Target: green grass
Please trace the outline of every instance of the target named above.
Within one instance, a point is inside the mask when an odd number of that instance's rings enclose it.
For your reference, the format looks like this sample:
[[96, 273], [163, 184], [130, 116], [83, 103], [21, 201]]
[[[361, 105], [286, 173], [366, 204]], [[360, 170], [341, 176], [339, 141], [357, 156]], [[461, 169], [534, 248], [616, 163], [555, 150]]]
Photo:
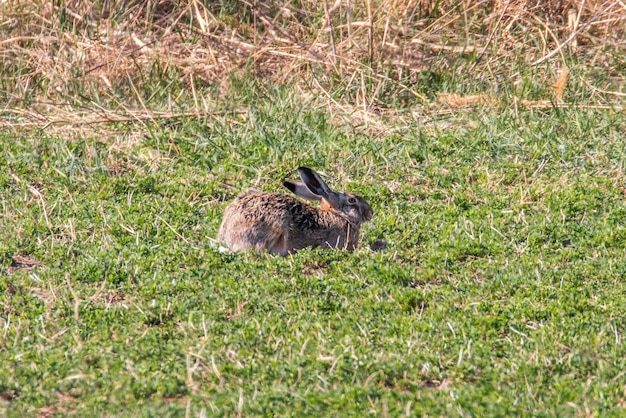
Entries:
[[[331, 116], [286, 89], [251, 90], [243, 85], [220, 105], [226, 112], [214, 118], [183, 118], [158, 124], [110, 126], [115, 138], [96, 134], [67, 139], [59, 130], [0, 131], [0, 287], [0, 414], [13, 417], [53, 411], [62, 415], [196, 416], [201, 415], [450, 415], [455, 416], [620, 415], [625, 405], [626, 262], [624, 113], [582, 108], [513, 111], [509, 106], [464, 110], [423, 123], [389, 122], [389, 130], [376, 133], [364, 127], [339, 127]], [[249, 187], [280, 191], [280, 180], [294, 176], [297, 165], [308, 165], [326, 174], [330, 185], [360, 193], [372, 204], [376, 216], [363, 230], [361, 247], [354, 253], [306, 250], [285, 258], [261, 254], [220, 254], [211, 247], [225, 207], [236, 194]], [[380, 237], [389, 244], [385, 252], [372, 252], [368, 245]], [[244, 116], [228, 112], [238, 103], [250, 111]], [[19, 264], [25, 257], [37, 266]]]
[[[409, 2], [373, 2], [373, 15], [353, 1], [354, 38], [348, 40], [347, 10], [333, 13], [334, 31], [327, 31], [325, 10], [319, 2], [269, 2], [257, 12], [239, 1], [203, 2], [210, 14], [201, 13], [198, 2], [130, 4], [126, 2], [57, 2], [51, 8], [20, 1], [3, 6], [8, 19], [1, 31], [0, 96], [7, 103], [0, 112], [0, 417], [41, 416], [622, 416], [626, 407], [626, 256], [626, 178], [624, 174], [626, 118], [622, 101], [624, 63], [617, 10], [600, 19], [616, 25], [600, 25], [580, 36], [578, 49], [563, 48], [559, 62], [528, 66], [571, 34], [548, 16], [568, 7], [562, 4], [531, 10], [514, 1], [502, 12], [490, 4], [475, 13], [462, 13], [472, 2], [438, 2], [426, 16]], [[262, 254], [222, 254], [212, 247], [226, 205], [248, 187], [277, 192], [300, 164], [316, 168], [333, 187], [361, 193], [374, 208], [375, 218], [363, 227], [361, 246], [355, 253], [308, 250], [283, 258]], [[476, 54], [442, 53], [410, 43], [423, 30], [432, 45], [490, 46], [479, 63]], [[546, 106], [555, 94], [553, 84], [564, 64], [571, 69], [561, 108]], [[458, 109], [439, 94], [484, 95], [485, 103]], [[311, 62], [307, 52], [288, 43], [295, 39], [324, 56], [328, 65]], [[370, 250], [370, 244], [382, 238], [388, 245], [382, 253]], [[580, 17], [585, 23], [596, 6], [587, 4]], [[102, 123], [103, 118], [120, 116], [129, 122]], [[328, 49], [333, 32], [339, 55]], [[265, 14], [277, 27], [260, 24]], [[359, 24], [371, 20], [373, 34]], [[271, 80], [281, 80], [290, 86], [275, 87]], [[460, 5], [459, 13], [438, 16]]]

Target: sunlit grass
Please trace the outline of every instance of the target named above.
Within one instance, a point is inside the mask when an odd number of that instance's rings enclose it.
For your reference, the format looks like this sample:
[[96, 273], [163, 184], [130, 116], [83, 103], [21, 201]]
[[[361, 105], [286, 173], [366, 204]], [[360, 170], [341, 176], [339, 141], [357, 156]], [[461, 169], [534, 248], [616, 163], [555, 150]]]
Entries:
[[[273, 100], [261, 96], [249, 109], [250, 117], [204, 121], [191, 118], [149, 128], [150, 134], [130, 140], [123, 152], [96, 137], [69, 140], [32, 131], [2, 135], [2, 180], [2, 235], [2, 387], [3, 409], [10, 414], [32, 413], [52, 408], [61, 413], [96, 414], [138, 413], [253, 414], [386, 413], [503, 415], [530, 413], [567, 414], [618, 409], [622, 401], [624, 357], [624, 232], [623, 114], [589, 110], [524, 111], [516, 117], [507, 110], [466, 111], [429, 125], [407, 124], [387, 136], [370, 137], [367, 130], [348, 131], [334, 126], [325, 112], [304, 107], [277, 90]], [[322, 171], [331, 185], [364, 194], [377, 214], [364, 229], [361, 247], [353, 253], [306, 250], [285, 259], [264, 254], [220, 254], [210, 245], [229, 199], [249, 187], [276, 191], [301, 163]], [[368, 249], [377, 238], [389, 243], [381, 254]]]

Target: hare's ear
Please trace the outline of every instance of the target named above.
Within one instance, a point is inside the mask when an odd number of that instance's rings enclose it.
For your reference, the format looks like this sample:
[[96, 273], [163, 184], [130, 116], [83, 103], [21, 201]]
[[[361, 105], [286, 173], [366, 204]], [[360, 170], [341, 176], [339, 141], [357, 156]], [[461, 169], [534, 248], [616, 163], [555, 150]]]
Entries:
[[311, 193], [322, 198], [327, 198], [333, 193], [330, 189], [317, 173], [311, 169], [306, 167], [299, 167], [298, 170], [300, 176], [304, 183]]
[[290, 190], [294, 194], [306, 200], [313, 201], [321, 201], [323, 197], [313, 194], [305, 184], [301, 182], [287, 181], [283, 181], [283, 186]]

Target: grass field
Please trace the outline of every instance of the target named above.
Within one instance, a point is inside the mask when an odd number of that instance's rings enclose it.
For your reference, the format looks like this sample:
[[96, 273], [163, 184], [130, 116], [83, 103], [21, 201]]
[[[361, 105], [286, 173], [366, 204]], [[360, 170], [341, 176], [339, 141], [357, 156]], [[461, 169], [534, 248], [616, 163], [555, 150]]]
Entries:
[[[177, 70], [153, 63], [140, 84], [128, 78], [106, 95], [86, 81], [64, 86], [62, 104], [52, 83], [33, 84], [15, 101], [27, 65], [3, 60], [3, 94], [11, 99], [0, 115], [0, 416], [399, 416], [620, 416], [626, 413], [626, 114], [619, 93], [605, 100], [585, 82], [603, 71], [576, 55], [566, 56], [572, 76], [566, 89], [558, 93], [540, 77], [556, 78], [554, 67], [517, 64], [502, 70], [518, 74], [494, 87], [483, 66], [479, 81], [452, 69], [433, 68], [410, 87], [419, 95], [400, 100], [401, 81], [386, 102], [376, 83], [350, 93], [350, 82], [320, 91], [258, 78], [240, 70], [218, 85], [201, 80], [187, 85]], [[298, 165], [308, 165], [323, 174], [330, 186], [362, 194], [374, 208], [375, 218], [363, 228], [360, 248], [353, 252], [305, 250], [284, 258], [255, 253], [223, 254], [211, 246], [227, 204], [247, 187], [279, 192], [282, 179], [295, 177]], [[618, 70], [593, 79], [604, 90], [624, 91], [618, 53], [611, 65]], [[379, 108], [348, 104], [378, 94]], [[369, 249], [378, 238], [388, 243], [384, 252]]]

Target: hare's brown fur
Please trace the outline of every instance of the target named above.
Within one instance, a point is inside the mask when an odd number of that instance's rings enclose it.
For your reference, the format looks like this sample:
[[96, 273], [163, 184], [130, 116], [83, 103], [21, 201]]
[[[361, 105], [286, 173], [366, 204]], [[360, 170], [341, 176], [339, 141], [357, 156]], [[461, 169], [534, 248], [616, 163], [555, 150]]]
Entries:
[[[359, 196], [349, 193], [339, 193], [328, 190], [332, 197], [315, 199], [321, 201], [321, 206], [311, 206], [287, 194], [248, 191], [236, 198], [225, 210], [224, 217], [217, 239], [233, 251], [244, 251], [250, 249], [265, 250], [282, 255], [286, 255], [306, 247], [323, 247], [333, 249], [346, 249], [351, 251], [357, 248], [361, 223], [370, 219], [373, 214], [371, 207]], [[338, 200], [351, 202], [350, 210], [338, 204]], [[307, 194], [297, 193], [306, 198], [312, 198]], [[286, 186], [292, 189], [293, 183], [287, 182]], [[338, 210], [340, 206], [344, 211]]]

